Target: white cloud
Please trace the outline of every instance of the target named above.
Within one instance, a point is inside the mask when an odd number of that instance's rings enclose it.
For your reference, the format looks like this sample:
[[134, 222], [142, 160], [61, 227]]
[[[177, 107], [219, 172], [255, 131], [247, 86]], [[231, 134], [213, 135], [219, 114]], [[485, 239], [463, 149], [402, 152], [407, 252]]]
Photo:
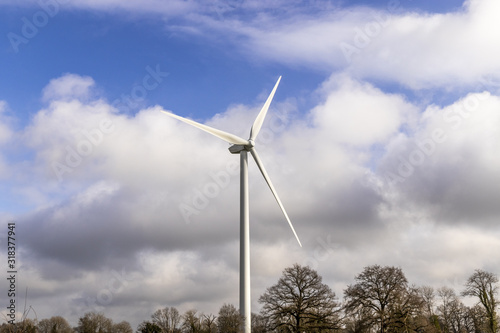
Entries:
[[[330, 77], [314, 94], [322, 99], [301, 119], [291, 101], [273, 104], [258, 142], [263, 161], [304, 245], [303, 250], [298, 247], [268, 188], [252, 162], [250, 168], [252, 248], [255, 282], [253, 293], [255, 308], [258, 296], [277, 279], [283, 268], [297, 261], [315, 266], [341, 297], [342, 290], [364, 266], [373, 264], [400, 265], [411, 275], [436, 284], [443, 280], [463, 280], [473, 266], [496, 267], [490, 258], [499, 245], [489, 228], [495, 228], [491, 218], [499, 214], [494, 201], [500, 193], [497, 180], [500, 160], [497, 156], [500, 97], [487, 93], [467, 95], [446, 107], [428, 106], [422, 111], [399, 95], [385, 93], [373, 85], [343, 74]], [[230, 168], [238, 165], [239, 157], [228, 153], [226, 143], [161, 114], [159, 106], [145, 109], [132, 116], [121, 115], [106, 102], [95, 97], [92, 79], [73, 75], [52, 80], [45, 90], [49, 104], [37, 113], [20, 134], [8, 125], [9, 131], [22, 138], [21, 143], [34, 157], [20, 165], [8, 165], [25, 201], [31, 201], [36, 208], [18, 219], [26, 253], [25, 265], [31, 267], [39, 296], [33, 303], [53, 302], [54, 294], [66, 295], [66, 302], [77, 305], [86, 297], [94, 297], [107, 288], [113, 271], [127, 270], [139, 283], [131, 282], [105, 306], [106, 313], [129, 313], [144, 300], [150, 305], [140, 314], [144, 319], [157, 307], [169, 304], [185, 310], [191, 307], [204, 311], [234, 300], [237, 294], [238, 258], [238, 172], [229, 172]], [[245, 134], [259, 108], [237, 105], [206, 121], [212, 126]], [[401, 155], [406, 160], [423, 143], [425, 161], [400, 183], [387, 184], [385, 177], [389, 171], [397, 174]], [[456, 256], [471, 253], [483, 243], [490, 245], [476, 257], [468, 256], [465, 266], [451, 265], [437, 275], [435, 268], [457, 260]], [[182, 202], [197, 211], [189, 222], [185, 220], [180, 210]], [[435, 129], [443, 129], [437, 139], [447, 138], [429, 147], [427, 139], [435, 138]], [[67, 167], [59, 178], [54, 169], [55, 163]], [[225, 173], [223, 185], [218, 184], [213, 176]], [[76, 318], [77, 314], [60, 310], [63, 316]], [[78, 292], [70, 293], [68, 285], [79, 285]], [[76, 89], [64, 89], [61, 82], [67, 82]], [[217, 189], [209, 195], [203, 193], [209, 186]], [[70, 281], [61, 288], [57, 287], [59, 281]], [[466, 251], [452, 244], [462, 244]]]
[[[332, 75], [312, 94], [320, 99], [302, 118], [294, 100], [274, 101], [257, 143], [259, 153], [305, 247], [300, 249], [254, 163], [250, 161], [253, 305], [258, 310], [257, 297], [278, 278], [284, 268], [296, 262], [316, 267], [341, 298], [343, 290], [365, 266], [375, 264], [402, 266], [412, 283], [459, 287], [475, 267], [498, 271], [495, 255], [500, 249], [497, 223], [500, 171], [500, 97], [491, 89], [499, 79], [498, 3], [491, 0], [470, 0], [459, 11], [447, 14], [409, 13], [403, 9], [382, 11], [364, 7], [347, 9], [326, 7], [314, 1], [313, 9], [295, 5], [300, 2], [268, 1], [199, 2], [191, 1], [81, 1], [63, 6], [113, 12], [118, 10], [136, 15], [152, 14], [178, 18], [176, 29], [210, 35], [238, 45], [233, 48], [256, 59], [272, 60], [282, 64], [323, 70]], [[0, 177], [16, 196], [32, 210], [16, 217], [22, 241], [23, 275], [34, 296], [30, 300], [41, 317], [51, 316], [48, 307], [73, 320], [89, 309], [84, 300], [112, 293], [104, 307], [106, 314], [137, 323], [162, 306], [176, 306], [182, 311], [192, 308], [214, 313], [225, 302], [236, 303], [238, 283], [238, 156], [228, 154], [226, 143], [161, 114], [159, 106], [143, 109], [133, 115], [124, 115], [98, 96], [93, 78], [67, 73], [50, 81], [41, 94], [46, 106], [35, 113], [27, 126], [19, 130], [6, 115], [6, 102], [0, 102]], [[375, 84], [381, 79], [398, 82], [412, 88], [440, 87], [478, 91], [475, 85], [483, 76], [492, 81], [480, 88], [491, 92], [465, 93], [445, 106], [427, 105], [423, 100], [416, 105], [398, 94], [389, 94]], [[210, 125], [245, 137], [261, 103], [234, 106], [206, 121]], [[130, 277], [119, 291], [112, 291], [116, 271]], [[341, 51], [342, 42], [356, 47], [349, 60]], [[194, 212], [187, 220], [180, 209], [186, 205]], [[263, 8], [280, 8], [275, 16], [259, 11]], [[14, 141], [22, 156], [11, 157]]]
[[[413, 89], [423, 89], [431, 87], [451, 87], [472, 85], [482, 78], [500, 79], [500, 47], [498, 43], [500, 32], [496, 18], [500, 12], [500, 4], [494, 0], [466, 0], [460, 10], [444, 14], [407, 11], [401, 2], [388, 1], [386, 9], [375, 9], [367, 7], [339, 7], [318, 2], [270, 2], [172, 1], [166, 2], [157, 0], [124, 2], [112, 0], [100, 1], [80, 0], [59, 5], [63, 11], [65, 6], [102, 11], [120, 10], [133, 16], [157, 14], [167, 18], [176, 18], [175, 24], [168, 20], [167, 30], [216, 37], [218, 41], [233, 44], [244, 55], [296, 66], [318, 69], [329, 72], [341, 69], [360, 79], [381, 79], [401, 83]], [[272, 16], [269, 9], [279, 9]]]
[[222, 21], [204, 17], [196, 17], [208, 28], [224, 34], [238, 43], [243, 55], [251, 55], [252, 59], [257, 56], [280, 63], [329, 71], [342, 69], [359, 78], [383, 79], [397, 82], [416, 89], [470, 85], [475, 84], [478, 79], [486, 77], [500, 78], [500, 45], [496, 42], [500, 37], [497, 18], [500, 8], [500, 4], [494, 0], [471, 0], [464, 3], [462, 10], [445, 14], [406, 12], [402, 5], [393, 7], [390, 1], [386, 10], [363, 7], [351, 9], [335, 8], [311, 15], [294, 11], [287, 16], [260, 15], [251, 20], [238, 19], [232, 17]]
[[87, 99], [90, 97], [91, 89], [95, 83], [93, 79], [87, 76], [87, 77], [74, 74], [66, 74], [58, 78], [51, 80], [49, 84], [43, 89], [43, 100], [47, 102], [52, 100], [65, 101], [75, 99]]
[[494, 28], [498, 24], [491, 15], [484, 15], [485, 10], [491, 13], [500, 13], [500, 7], [498, 2], [490, 0], [474, 0], [465, 4], [463, 11], [453, 13], [428, 15], [422, 14], [405, 14], [392, 17], [388, 26], [381, 31], [379, 35], [369, 39], [368, 45], [360, 49], [360, 53], [353, 57], [351, 68], [353, 72], [368, 77], [379, 77], [394, 80], [415, 88], [426, 88], [432, 86], [472, 84], [482, 77], [494, 73], [496, 77], [500, 69], [500, 65], [497, 60], [500, 53], [500, 49], [494, 41], [500, 37], [498, 29]]
[[401, 138], [394, 142], [387, 154], [381, 161], [379, 172], [381, 176], [393, 182], [408, 206], [415, 204], [421, 205], [440, 221], [451, 223], [459, 223], [494, 224], [499, 211], [495, 200], [500, 194], [500, 159], [497, 155], [499, 138], [500, 115], [498, 111], [500, 104], [500, 97], [484, 93], [470, 94], [450, 105], [443, 108], [431, 106], [422, 114], [420, 125], [414, 135]]
[[324, 85], [324, 90], [329, 90], [326, 100], [323, 104], [312, 110], [314, 126], [324, 130], [327, 142], [334, 142], [356, 146], [367, 146], [384, 143], [391, 137], [398, 133], [402, 125], [407, 123], [415, 115], [417, 110], [400, 96], [396, 95], [388, 95], [369, 84], [358, 82], [344, 75], [333, 75]]

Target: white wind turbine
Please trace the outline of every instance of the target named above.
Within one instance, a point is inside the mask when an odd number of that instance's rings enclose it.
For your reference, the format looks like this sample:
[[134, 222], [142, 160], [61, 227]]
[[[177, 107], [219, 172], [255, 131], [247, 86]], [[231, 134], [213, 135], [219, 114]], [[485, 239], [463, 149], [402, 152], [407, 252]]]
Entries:
[[248, 140], [243, 139], [237, 136], [196, 122], [168, 112], [162, 111], [169, 116], [184, 122], [198, 128], [224, 140], [232, 145], [228, 150], [234, 154], [240, 154], [240, 257], [240, 312], [244, 319], [244, 333], [251, 333], [250, 268], [249, 227], [249, 207], [248, 184], [248, 160], [247, 153], [250, 152], [274, 196], [300, 246], [302, 246], [300, 241], [271, 181], [254, 147], [256, 138], [261, 128], [270, 105], [281, 78], [280, 76], [267, 100], [255, 120], [250, 132], [250, 136]]

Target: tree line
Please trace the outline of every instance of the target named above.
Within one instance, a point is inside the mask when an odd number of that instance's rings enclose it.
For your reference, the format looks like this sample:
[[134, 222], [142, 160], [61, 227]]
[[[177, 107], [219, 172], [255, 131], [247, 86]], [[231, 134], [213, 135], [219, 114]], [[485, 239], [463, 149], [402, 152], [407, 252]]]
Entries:
[[[467, 280], [459, 293], [447, 286], [436, 289], [428, 286], [410, 285], [401, 268], [389, 266], [372, 265], [365, 268], [344, 291], [343, 299], [339, 300], [330, 287], [322, 282], [322, 277], [314, 270], [309, 267], [296, 264], [291, 267], [286, 268], [276, 284], [268, 288], [258, 301], [263, 305], [260, 313], [251, 315], [252, 333], [315, 333], [324, 332], [347, 333], [499, 333], [498, 300], [498, 278], [495, 274], [482, 270], [476, 270]], [[239, 333], [243, 320], [236, 308], [230, 304], [223, 304], [217, 315], [200, 313], [196, 310], [189, 310], [182, 314], [174, 307], [167, 307], [156, 310], [150, 318], [137, 325], [136, 333]], [[39, 321], [26, 318], [15, 325], [4, 323], [0, 326], [0, 333], [135, 333], [128, 321], [115, 323], [102, 313], [90, 312], [80, 316], [77, 327], [71, 327], [64, 318], [57, 316]], [[463, 297], [471, 297], [475, 304], [471, 306], [464, 305]]]

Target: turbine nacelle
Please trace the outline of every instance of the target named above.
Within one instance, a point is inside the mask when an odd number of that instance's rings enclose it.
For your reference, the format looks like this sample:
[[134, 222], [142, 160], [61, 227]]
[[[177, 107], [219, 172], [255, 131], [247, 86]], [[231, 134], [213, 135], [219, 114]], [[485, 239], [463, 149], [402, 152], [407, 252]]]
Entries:
[[240, 152], [245, 150], [248, 151], [254, 147], [250, 147], [250, 145], [240, 145], [236, 144], [231, 146], [227, 149], [233, 154], [239, 154]]
[[233, 154], [238, 154], [242, 151], [246, 150], [247, 151], [251, 151], [255, 145], [255, 144], [254, 140], [250, 139], [248, 140], [248, 144], [244, 145], [239, 144], [235, 144], [230, 147], [229, 146], [229, 151]]

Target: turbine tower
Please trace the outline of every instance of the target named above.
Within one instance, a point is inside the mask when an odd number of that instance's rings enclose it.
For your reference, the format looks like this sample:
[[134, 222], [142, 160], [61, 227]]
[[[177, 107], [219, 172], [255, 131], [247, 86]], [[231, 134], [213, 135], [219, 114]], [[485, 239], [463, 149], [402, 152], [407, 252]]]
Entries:
[[250, 264], [249, 229], [249, 207], [248, 184], [248, 153], [249, 151], [261, 172], [276, 200], [300, 246], [302, 247], [301, 243], [278, 195], [255, 149], [255, 140], [261, 128], [274, 95], [282, 76], [280, 76], [267, 100], [256, 118], [250, 132], [250, 136], [248, 140], [243, 139], [237, 136], [179, 116], [169, 112], [161, 111], [170, 116], [191, 125], [209, 133], [231, 144], [229, 151], [234, 154], [240, 154], [240, 257], [240, 312], [244, 320], [244, 333], [251, 333], [251, 306], [250, 283]]

